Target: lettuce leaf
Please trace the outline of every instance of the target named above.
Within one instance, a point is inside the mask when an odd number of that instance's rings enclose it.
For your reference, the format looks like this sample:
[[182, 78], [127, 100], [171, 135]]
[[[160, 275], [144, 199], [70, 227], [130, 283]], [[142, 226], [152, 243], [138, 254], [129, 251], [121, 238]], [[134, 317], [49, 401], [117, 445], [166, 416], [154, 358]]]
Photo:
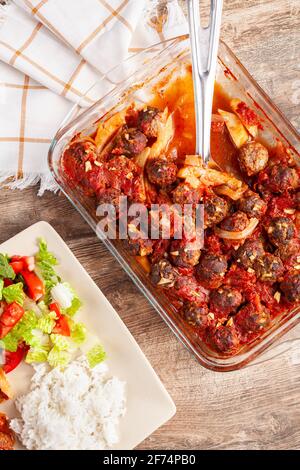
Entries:
[[9, 286], [3, 288], [2, 293], [2, 295], [6, 302], [9, 304], [16, 302], [20, 305], [23, 306], [24, 300], [25, 295], [23, 289], [23, 284], [21, 283], [16, 283], [18, 284], [13, 284]]
[[65, 309], [65, 312], [68, 316], [73, 317], [81, 307], [82, 306], [82, 302], [80, 300], [77, 296], [78, 295], [74, 294], [74, 297], [72, 301], [72, 305], [69, 308]]
[[25, 360], [25, 362], [29, 364], [34, 363], [40, 363], [47, 362], [47, 361], [49, 350], [47, 347], [44, 347], [40, 346], [42, 347], [30, 348], [30, 349], [27, 354]]
[[56, 316], [55, 312], [50, 312], [43, 314], [38, 320], [37, 325], [36, 327], [42, 331], [42, 332], [50, 335], [56, 323]]
[[97, 365], [104, 361], [106, 357], [106, 354], [104, 350], [102, 345], [100, 343], [98, 344], [97, 344], [91, 349], [87, 352], [86, 356], [90, 367], [93, 368]]
[[32, 348], [48, 348], [48, 352], [50, 349], [50, 342], [49, 335], [44, 333], [40, 330], [36, 328], [34, 328], [28, 335], [28, 336], [25, 340], [26, 344], [30, 346]]
[[86, 339], [86, 335], [87, 331], [85, 325], [82, 323], [78, 323], [72, 322], [70, 326], [71, 326], [71, 339], [77, 344], [82, 344]]
[[48, 247], [46, 242], [44, 238], [40, 238], [38, 239], [39, 245], [39, 251], [37, 255], [36, 256], [36, 260], [39, 262], [46, 261], [49, 265], [54, 266], [58, 264], [58, 262], [54, 254], [48, 251]]
[[0, 348], [10, 352], [16, 352], [18, 348], [19, 340], [17, 337], [10, 333], [9, 333], [1, 340], [0, 341]]
[[70, 342], [68, 338], [65, 336], [58, 334], [51, 334], [50, 337], [51, 341], [56, 348], [60, 351], [68, 351], [70, 346]]
[[46, 290], [46, 294], [45, 295], [44, 300], [47, 305], [51, 302], [51, 290], [55, 285], [61, 281], [60, 277], [56, 273], [54, 268], [58, 263], [56, 258], [53, 253], [49, 252], [46, 241], [43, 239], [39, 239], [39, 251], [36, 256], [36, 264], [44, 281]]
[[8, 258], [6, 255], [0, 254], [0, 276], [1, 278], [10, 279], [15, 279], [15, 273], [13, 269], [9, 264]]
[[57, 367], [62, 367], [66, 366], [69, 362], [71, 358], [70, 354], [66, 351], [62, 351], [56, 346], [54, 346], [50, 351], [47, 358], [49, 365], [54, 368]]
[[13, 329], [12, 332], [16, 335], [23, 338], [26, 333], [31, 333], [34, 328], [36, 328], [37, 322], [38, 322], [38, 318], [34, 311], [26, 311], [23, 316], [21, 320], [18, 323]]

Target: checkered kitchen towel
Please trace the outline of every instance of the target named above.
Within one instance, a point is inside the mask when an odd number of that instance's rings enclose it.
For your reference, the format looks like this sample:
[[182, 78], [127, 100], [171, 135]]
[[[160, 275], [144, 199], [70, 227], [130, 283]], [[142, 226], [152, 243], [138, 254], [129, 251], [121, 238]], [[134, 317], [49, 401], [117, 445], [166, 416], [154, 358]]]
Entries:
[[[165, 1], [157, 14], [157, 9], [150, 11], [157, 2], [150, 0], [0, 0], [4, 6], [0, 6], [0, 182], [8, 183], [12, 188], [23, 188], [41, 180], [40, 195], [46, 189], [56, 189], [47, 168], [47, 154], [50, 142], [61, 121], [74, 102], [83, 97], [95, 82], [99, 81], [98, 97], [104, 94], [112, 87], [112, 83], [104, 77], [106, 73], [130, 54], [165, 39], [188, 32], [184, 16], [176, 0]], [[88, 93], [85, 99], [87, 104], [91, 103], [95, 97]]]

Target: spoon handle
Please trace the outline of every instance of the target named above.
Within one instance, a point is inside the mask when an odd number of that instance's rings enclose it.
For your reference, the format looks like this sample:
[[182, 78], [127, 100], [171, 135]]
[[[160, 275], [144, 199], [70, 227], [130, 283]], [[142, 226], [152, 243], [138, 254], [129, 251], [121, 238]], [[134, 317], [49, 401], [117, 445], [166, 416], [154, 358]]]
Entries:
[[210, 24], [204, 28], [201, 25], [201, 21], [199, 4], [199, 0], [187, 0], [192, 58], [196, 122], [196, 154], [201, 156], [205, 165], [207, 164], [210, 158], [210, 148], [211, 118], [215, 78], [216, 72], [218, 47], [220, 34], [223, 0], [211, 0], [210, 19]]

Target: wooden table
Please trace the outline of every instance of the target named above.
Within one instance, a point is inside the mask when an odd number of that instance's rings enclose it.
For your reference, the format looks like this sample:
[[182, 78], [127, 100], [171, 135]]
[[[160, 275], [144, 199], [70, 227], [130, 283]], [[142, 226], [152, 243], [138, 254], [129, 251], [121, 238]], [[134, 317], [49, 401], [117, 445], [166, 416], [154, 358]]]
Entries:
[[[178, 341], [165, 324], [98, 240], [94, 234], [62, 195], [47, 194], [42, 198], [36, 197], [37, 187], [21, 192], [0, 190], [0, 243], [36, 221], [46, 220], [57, 230], [116, 309], [157, 372], [176, 403], [177, 413], [173, 419], [139, 446], [143, 449], [300, 449], [300, 338], [300, 325], [288, 335], [290, 343], [279, 346], [269, 354], [279, 356], [237, 372], [222, 374], [209, 371], [201, 367]], [[300, 0], [225, 0], [224, 18], [222, 36], [266, 91], [299, 130], [300, 78], [299, 74], [300, 44]], [[288, 352], [279, 353], [290, 345]]]

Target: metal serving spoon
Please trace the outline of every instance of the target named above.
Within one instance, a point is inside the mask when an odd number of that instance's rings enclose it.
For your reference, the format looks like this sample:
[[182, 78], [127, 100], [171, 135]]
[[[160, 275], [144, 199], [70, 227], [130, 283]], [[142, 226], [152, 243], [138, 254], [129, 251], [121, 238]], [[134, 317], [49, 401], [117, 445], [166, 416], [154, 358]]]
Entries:
[[201, 156], [206, 166], [210, 158], [210, 147], [211, 119], [215, 77], [216, 73], [218, 47], [220, 34], [223, 0], [211, 0], [210, 17], [210, 24], [204, 28], [201, 26], [201, 22], [199, 0], [187, 0], [192, 59], [194, 91], [196, 122], [196, 154]]

